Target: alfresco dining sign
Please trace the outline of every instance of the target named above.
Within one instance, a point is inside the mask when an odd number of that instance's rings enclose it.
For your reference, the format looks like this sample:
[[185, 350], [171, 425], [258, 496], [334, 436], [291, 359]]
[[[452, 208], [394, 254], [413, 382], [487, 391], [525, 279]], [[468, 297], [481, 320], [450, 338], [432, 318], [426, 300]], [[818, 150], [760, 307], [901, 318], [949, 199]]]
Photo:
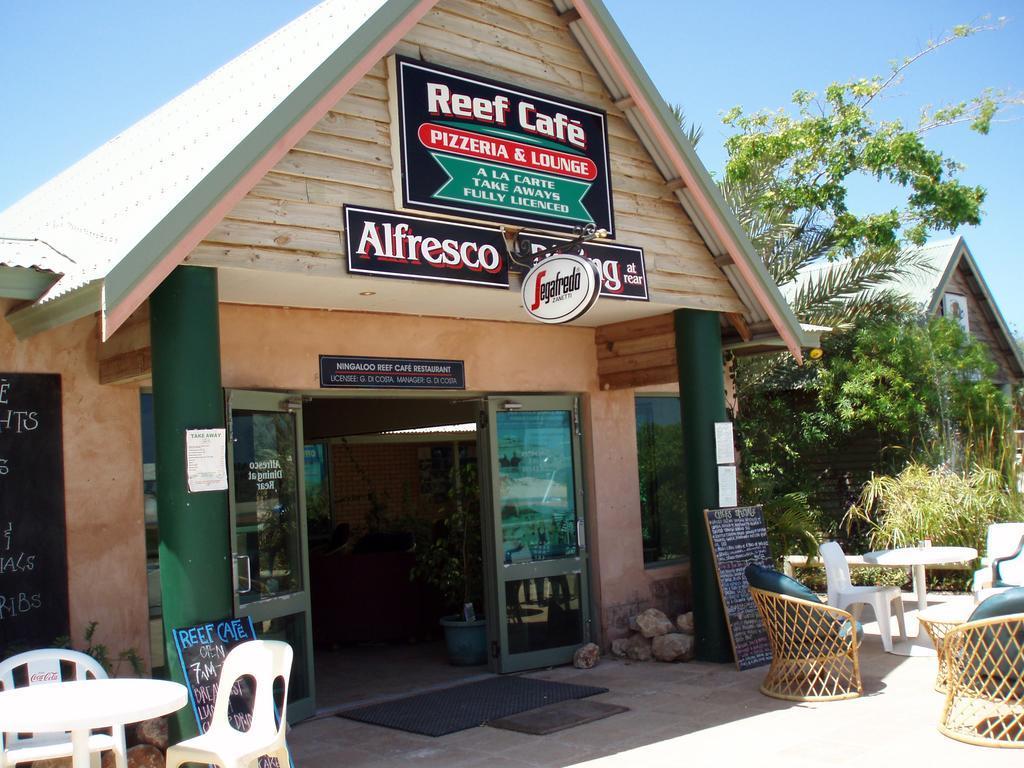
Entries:
[[590, 260], [573, 255], [555, 255], [539, 262], [524, 276], [521, 291], [523, 305], [530, 316], [543, 323], [555, 324], [568, 322], [585, 314], [597, 300], [600, 290], [600, 276], [596, 268]]
[[589, 224], [614, 234], [605, 112], [490, 80], [395, 57], [400, 161], [394, 164], [402, 173], [396, 182], [401, 207], [566, 231]]

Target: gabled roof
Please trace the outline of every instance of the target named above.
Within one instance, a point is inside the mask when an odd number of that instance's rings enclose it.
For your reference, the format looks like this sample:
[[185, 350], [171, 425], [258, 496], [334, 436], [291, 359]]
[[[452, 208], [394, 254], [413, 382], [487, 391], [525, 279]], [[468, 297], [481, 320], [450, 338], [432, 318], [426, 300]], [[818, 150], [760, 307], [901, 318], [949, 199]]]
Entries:
[[915, 249], [921, 268], [896, 282], [894, 286], [911, 298], [927, 314], [933, 314], [939, 306], [945, 286], [955, 270], [956, 262], [954, 258], [962, 241], [960, 236], [931, 242]]
[[[100, 310], [107, 339], [272, 166], [431, 9], [437, 0], [326, 0], [108, 142], [0, 215], [0, 262], [34, 266], [42, 250], [26, 243], [41, 241], [68, 257], [58, 281], [31, 306], [7, 317], [21, 336]], [[796, 357], [817, 339], [804, 332], [669, 110], [600, 0], [552, 0], [557, 11], [570, 21], [571, 30], [666, 179], [675, 182], [676, 194], [745, 306], [749, 326], [778, 335]], [[69, 294], [87, 292], [91, 297], [101, 290], [98, 307]]]
[[103, 287], [102, 304], [106, 338], [137, 306], [125, 307], [125, 300], [144, 280], [152, 290], [181, 259], [167, 260], [168, 252], [180, 253], [182, 238], [211, 215], [226, 191], [240, 183], [255, 162], [286, 135], [298, 116], [309, 112], [342, 79], [351, 87], [359, 78], [352, 70], [372, 50], [378, 59], [433, 4], [432, 0], [328, 0], [264, 39], [174, 99], [135, 124], [0, 214], [0, 262], [32, 260], [31, 240], [39, 239], [69, 257], [72, 263], [59, 271], [63, 275], [38, 301], [42, 305], [100, 279]]
[[[1024, 359], [963, 237], [955, 237], [931, 242], [913, 250], [915, 267], [904, 276], [879, 288], [900, 292], [908, 296], [927, 317], [937, 313], [950, 281], [960, 266], [964, 266], [977, 291], [977, 298], [997, 331], [996, 343], [1004, 349], [1017, 366], [1016, 377], [1024, 380]], [[801, 270], [795, 281], [783, 287], [784, 296], [792, 296], [811, 279], [819, 279], [834, 269], [840, 269], [848, 263], [845, 259], [833, 262], [817, 262]]]
[[1024, 355], [1017, 344], [962, 235], [953, 238], [928, 244], [920, 248], [920, 253], [932, 268], [929, 273], [899, 285], [924, 308], [927, 315], [933, 315], [938, 311], [951, 279], [960, 267], [966, 267], [968, 279], [977, 290], [977, 300], [998, 332], [994, 342], [1005, 349], [1017, 366], [1016, 377], [1024, 380]]

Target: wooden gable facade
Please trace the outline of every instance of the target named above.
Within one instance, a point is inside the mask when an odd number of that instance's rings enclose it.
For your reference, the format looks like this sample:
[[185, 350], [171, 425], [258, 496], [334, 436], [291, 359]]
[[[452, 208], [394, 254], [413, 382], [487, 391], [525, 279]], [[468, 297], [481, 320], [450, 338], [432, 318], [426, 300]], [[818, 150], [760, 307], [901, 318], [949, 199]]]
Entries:
[[1014, 342], [1008, 336], [986, 287], [973, 266], [973, 260], [966, 259], [966, 245], [961, 242], [953, 256], [955, 266], [947, 279], [940, 284], [933, 299], [935, 315], [946, 315], [947, 297], [963, 297], [966, 307], [968, 332], [985, 345], [998, 369], [996, 383], [1011, 391], [1015, 390], [1024, 380], [1024, 372], [1021, 368], [1019, 354], [1015, 354], [1011, 346]]
[[[644, 248], [652, 316], [612, 324], [598, 332], [596, 350], [602, 387], [615, 388], [670, 383], [677, 380], [670, 310], [683, 307], [720, 312], [742, 332], [744, 306], [675, 195], [678, 183], [664, 178], [624, 114], [627, 104], [615, 102], [570, 29], [574, 13], [560, 14], [549, 0], [441, 0], [394, 49], [407, 57], [516, 85], [599, 108], [607, 113], [617, 242]], [[229, 283], [232, 269], [346, 280], [343, 205], [354, 204], [384, 209], [396, 208], [392, 127], [395, 118], [387, 59], [382, 59], [278, 162], [188, 256], [189, 264], [219, 268]], [[411, 307], [408, 312], [434, 314], [430, 308]], [[378, 311], [404, 311], [398, 307], [384, 305]]]
[[[652, 302], [724, 312], [742, 312], [744, 307], [640, 141], [568, 28], [568, 23], [547, 0], [442, 0], [405, 38], [396, 50], [407, 56], [595, 106], [607, 112], [617, 240], [645, 248]], [[189, 263], [220, 268], [245, 268], [344, 277], [344, 236], [341, 206], [347, 203], [383, 208], [395, 208], [387, 62], [382, 60], [278, 163], [188, 257]]]

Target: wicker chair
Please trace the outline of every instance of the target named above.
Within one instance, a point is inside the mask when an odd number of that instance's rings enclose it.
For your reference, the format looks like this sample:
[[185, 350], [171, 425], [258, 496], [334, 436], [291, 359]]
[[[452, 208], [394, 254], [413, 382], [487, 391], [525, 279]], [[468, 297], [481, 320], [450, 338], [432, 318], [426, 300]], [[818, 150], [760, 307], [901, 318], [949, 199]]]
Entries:
[[861, 629], [849, 612], [826, 605], [814, 593], [799, 582], [771, 569], [751, 564], [745, 571], [753, 599], [765, 626], [772, 652], [771, 666], [759, 690], [767, 696], [792, 701], [830, 701], [857, 697], [863, 693], [858, 654], [861, 637]]
[[950, 630], [944, 638], [944, 651], [947, 670], [947, 696], [938, 728], [942, 733], [957, 740], [977, 745], [1024, 748], [1024, 588], [1018, 587], [989, 598], [978, 606], [967, 622]]

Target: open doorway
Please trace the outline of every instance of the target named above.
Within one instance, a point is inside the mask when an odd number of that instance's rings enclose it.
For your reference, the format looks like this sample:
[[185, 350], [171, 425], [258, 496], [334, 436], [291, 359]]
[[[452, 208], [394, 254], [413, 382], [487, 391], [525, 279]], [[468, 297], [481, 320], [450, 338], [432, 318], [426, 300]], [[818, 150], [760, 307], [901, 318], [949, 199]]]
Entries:
[[[472, 512], [479, 532], [480, 489], [476, 479], [478, 400], [363, 398], [316, 398], [304, 404], [305, 475], [311, 607], [318, 711], [329, 711], [372, 700], [455, 683], [487, 674], [487, 666], [454, 666], [449, 663], [439, 618], [456, 610], [458, 605], [438, 574], [438, 561], [424, 556], [447, 533], [446, 525], [456, 504]], [[482, 612], [482, 582], [472, 598]], [[468, 540], [481, 558], [479, 534]]]

